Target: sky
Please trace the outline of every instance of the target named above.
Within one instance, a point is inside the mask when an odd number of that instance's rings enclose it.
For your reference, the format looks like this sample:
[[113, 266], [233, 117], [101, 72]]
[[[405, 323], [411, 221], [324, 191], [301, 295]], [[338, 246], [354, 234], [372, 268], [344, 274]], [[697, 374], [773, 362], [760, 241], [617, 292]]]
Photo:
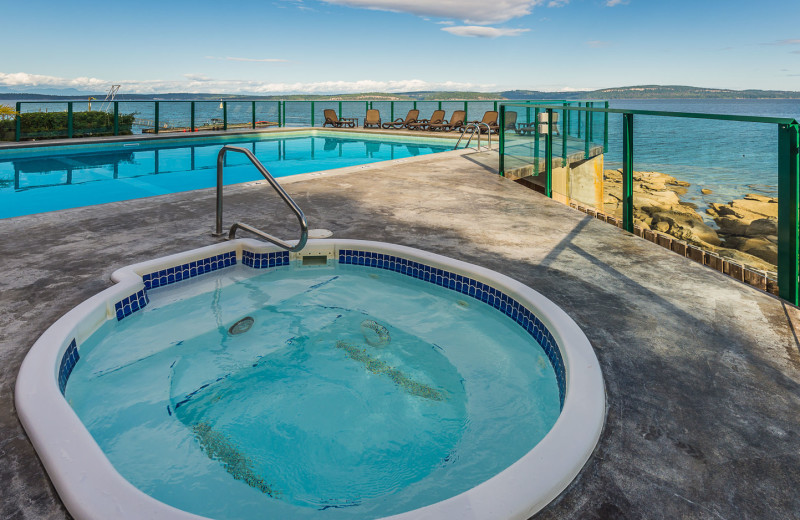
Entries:
[[0, 56], [0, 91], [9, 92], [67, 88], [104, 93], [111, 84], [122, 84], [121, 93], [210, 92], [272, 95], [294, 93], [316, 94], [434, 90], [502, 91], [516, 89], [552, 91], [586, 90], [647, 84], [686, 85], [713, 88], [787, 90], [800, 91], [800, 0], [429, 0], [242, 0], [235, 2], [199, 0], [138, 0], [134, 2], [72, 0], [2, 0], [4, 48]]

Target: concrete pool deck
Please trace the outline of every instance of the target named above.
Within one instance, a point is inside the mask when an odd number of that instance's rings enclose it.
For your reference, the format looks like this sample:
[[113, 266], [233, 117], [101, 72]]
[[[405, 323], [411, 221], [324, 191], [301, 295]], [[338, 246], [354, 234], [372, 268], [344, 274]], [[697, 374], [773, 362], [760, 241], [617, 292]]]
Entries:
[[[573, 484], [536, 519], [686, 518], [794, 518], [800, 510], [800, 348], [790, 321], [797, 320], [797, 310], [772, 297], [496, 175], [496, 154], [451, 152], [416, 160], [356, 167], [331, 174], [310, 174], [279, 180], [307, 215], [311, 227], [332, 230], [335, 237], [387, 241], [424, 249], [503, 272], [539, 291], [559, 305], [581, 326], [595, 349], [603, 371], [609, 408], [606, 425], [595, 453]], [[214, 190], [202, 190], [2, 220], [0, 251], [0, 364], [0, 517], [6, 519], [68, 518], [16, 416], [12, 392], [19, 367], [28, 349], [45, 329], [78, 303], [111, 285], [110, 273], [121, 266], [213, 243]], [[225, 188], [225, 223], [242, 220], [283, 238], [296, 238], [297, 221], [263, 182]]]

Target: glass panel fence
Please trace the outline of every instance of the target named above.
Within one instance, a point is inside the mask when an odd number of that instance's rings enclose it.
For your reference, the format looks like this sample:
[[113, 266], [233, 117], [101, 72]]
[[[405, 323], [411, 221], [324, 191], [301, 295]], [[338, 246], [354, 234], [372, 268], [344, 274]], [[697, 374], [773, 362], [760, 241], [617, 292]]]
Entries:
[[[800, 180], [799, 126], [791, 119], [719, 115], [700, 115], [659, 112], [608, 110], [605, 102], [588, 102], [570, 106], [506, 105], [501, 162], [502, 173], [547, 193], [550, 186], [552, 198], [629, 230], [668, 249], [793, 302], [799, 301], [797, 247], [800, 231], [791, 218], [800, 202], [792, 194]], [[546, 111], [552, 106], [552, 144], [548, 151], [548, 117]], [[778, 196], [779, 186], [783, 186], [784, 197]], [[548, 155], [553, 168], [548, 172]]]
[[546, 139], [539, 132], [535, 122], [539, 112], [539, 108], [530, 105], [526, 106], [507, 106], [504, 111], [503, 148], [503, 158], [505, 175], [541, 192], [546, 192], [547, 186], [545, 172], [545, 155]]
[[343, 101], [341, 104], [341, 117], [354, 119], [355, 128], [363, 125], [363, 121], [367, 110], [365, 101]]
[[73, 137], [88, 137], [108, 135], [113, 135], [113, 115], [99, 110], [101, 102], [93, 101], [83, 102], [73, 102]]
[[338, 119], [338, 102], [324, 101], [315, 101], [314, 104], [314, 125], [312, 126], [320, 127], [324, 126], [326, 121], [325, 114], [325, 110], [333, 110]]
[[[311, 125], [311, 106], [310, 102], [300, 101], [286, 101], [284, 105], [282, 126], [291, 127], [305, 127]], [[322, 120], [324, 123], [324, 118]]]
[[226, 101], [227, 109], [227, 129], [241, 130], [244, 129], [251, 129], [253, 125], [253, 116], [252, 103], [248, 101]]
[[439, 109], [439, 103], [435, 101], [418, 101], [416, 106], [419, 111], [419, 119], [430, 119], [434, 112]]
[[673, 244], [672, 248], [684, 248], [687, 243], [707, 251], [705, 263], [741, 280], [753, 270], [772, 280], [777, 280], [778, 190], [778, 135], [774, 124], [638, 115], [635, 120], [634, 201], [636, 216], [645, 227], [678, 240], [685, 244]]
[[159, 118], [158, 133], [191, 132], [191, 103], [181, 102], [180, 101], [174, 102], [161, 101], [159, 104]]
[[407, 114], [410, 110], [414, 109], [414, 102], [396, 101], [391, 104], [392, 105], [392, 109], [389, 117], [389, 121], [405, 120]]
[[68, 103], [20, 103], [21, 138], [26, 140], [33, 139], [68, 138]]
[[[143, 125], [144, 119], [143, 112], [143, 108], [153, 104], [145, 103], [120, 101], [116, 103], [117, 108], [119, 115], [119, 135], [141, 134], [144, 127]], [[152, 119], [152, 111], [151, 116]]]
[[224, 107], [221, 101], [208, 102], [206, 101], [197, 101], [195, 104], [195, 127], [196, 131], [216, 131], [224, 129]]
[[380, 121], [381, 119], [381, 124], [391, 121], [391, 114], [392, 112], [391, 107], [392, 103], [388, 101], [375, 101], [371, 103], [371, 108], [379, 111]]
[[255, 101], [256, 109], [256, 127], [259, 128], [273, 126], [277, 126], [279, 118], [278, 115], [278, 101]]

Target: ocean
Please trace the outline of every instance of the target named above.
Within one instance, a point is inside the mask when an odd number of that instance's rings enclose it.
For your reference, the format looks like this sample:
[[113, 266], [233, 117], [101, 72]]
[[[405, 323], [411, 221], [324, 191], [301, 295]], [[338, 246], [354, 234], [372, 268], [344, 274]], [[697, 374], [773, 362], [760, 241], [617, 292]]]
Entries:
[[[775, 124], [751, 123], [636, 115], [634, 119], [634, 171], [660, 171], [692, 184], [681, 200], [696, 204], [701, 214], [709, 203], [728, 203], [751, 192], [773, 197], [777, 196], [777, 155], [778, 133]], [[610, 100], [610, 108], [773, 117], [800, 119], [800, 99], [737, 100], [733, 99], [670, 99], [666, 100]], [[609, 150], [606, 156], [606, 168], [621, 167], [622, 150], [621, 141], [622, 124], [620, 115], [611, 115], [609, 119]], [[711, 190], [710, 194], [701, 193], [701, 189]]]
[[[750, 192], [777, 197], [777, 130], [776, 125], [636, 115], [634, 119], [634, 170], [668, 173], [692, 185], [682, 200], [696, 204], [701, 212], [710, 202], [727, 203]], [[800, 99], [737, 100], [733, 99], [667, 99], [663, 100], [610, 100], [610, 107], [646, 110], [800, 118]], [[605, 168], [621, 168], [622, 150], [621, 143], [622, 123], [620, 114], [611, 114], [609, 118], [609, 150], [605, 157]], [[159, 117], [160, 126], [186, 127], [190, 125], [190, 104], [161, 101]], [[120, 102], [120, 113], [136, 113], [137, 123], [133, 127], [135, 134], [154, 123], [153, 103]], [[311, 122], [310, 106], [303, 102], [287, 102], [284, 124], [288, 126], [308, 126]], [[222, 121], [223, 111], [219, 102], [196, 102], [195, 120], [197, 126]], [[228, 102], [228, 125], [251, 123], [251, 102]], [[396, 102], [393, 115], [388, 102], [375, 102], [373, 107], [379, 109], [384, 120], [403, 117], [412, 106], [412, 102]], [[278, 121], [277, 101], [256, 102], [256, 121]], [[347, 101], [342, 103], [342, 115], [362, 118], [366, 108], [364, 101]], [[493, 102], [469, 102], [467, 120], [480, 119], [485, 111], [494, 109]], [[25, 103], [22, 111], [66, 111], [66, 103], [51, 104]], [[315, 102], [314, 121], [317, 127], [324, 121], [323, 112], [325, 108], [338, 109], [338, 102]], [[423, 118], [438, 107], [438, 102], [417, 102]], [[594, 142], [602, 140], [602, 117], [595, 115]], [[443, 102], [442, 107], [449, 114], [464, 107], [463, 102]], [[74, 111], [87, 110], [87, 101], [74, 103]], [[105, 108], [101, 99], [91, 102], [94, 110]], [[0, 101], [13, 107], [15, 101]], [[711, 190], [710, 194], [702, 194], [701, 189]]]

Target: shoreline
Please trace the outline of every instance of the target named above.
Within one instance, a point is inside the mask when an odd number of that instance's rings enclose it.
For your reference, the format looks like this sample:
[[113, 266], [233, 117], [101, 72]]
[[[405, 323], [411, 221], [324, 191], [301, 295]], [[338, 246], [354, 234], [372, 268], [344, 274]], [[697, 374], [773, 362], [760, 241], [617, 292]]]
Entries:
[[[724, 203], [708, 202], [704, 215], [699, 212], [697, 204], [682, 199], [692, 185], [671, 175], [652, 171], [634, 171], [634, 223], [643, 229], [662, 233], [696, 246], [730, 260], [773, 275], [777, 270], [777, 198], [755, 193], [746, 193], [740, 198]], [[604, 170], [604, 197], [603, 212], [609, 215], [621, 215], [622, 170]], [[711, 191], [704, 188], [700, 191], [705, 195], [711, 195]], [[709, 225], [704, 217], [710, 218], [715, 225]]]

